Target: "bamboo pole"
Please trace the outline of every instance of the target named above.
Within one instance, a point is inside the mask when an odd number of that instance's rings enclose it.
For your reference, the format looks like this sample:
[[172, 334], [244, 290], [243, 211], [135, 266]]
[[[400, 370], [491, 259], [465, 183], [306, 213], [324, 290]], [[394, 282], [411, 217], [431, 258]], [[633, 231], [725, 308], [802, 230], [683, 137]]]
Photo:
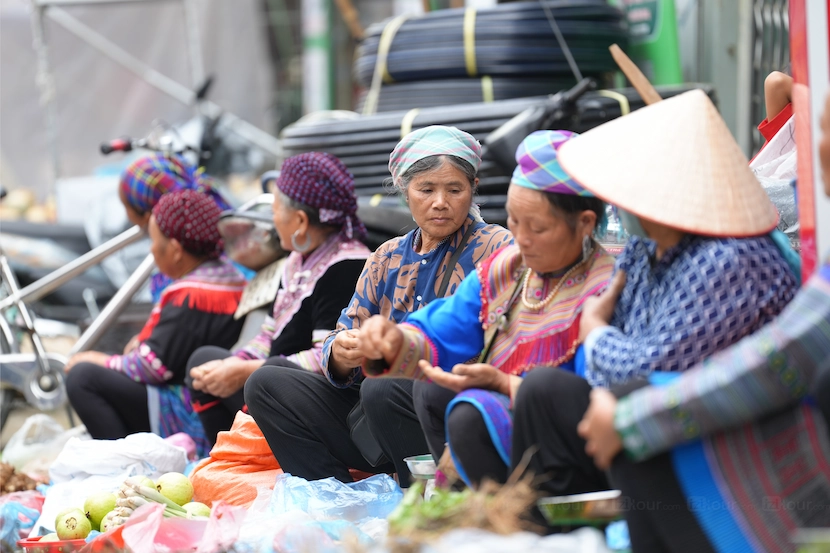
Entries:
[[617, 44], [612, 44], [609, 48], [612, 56], [631, 84], [637, 91], [643, 99], [647, 106], [663, 99], [637, 66], [622, 50]]
[[343, 20], [349, 29], [350, 33], [355, 40], [359, 41], [363, 39], [365, 32], [359, 18], [359, 14], [352, 1], [353, 0], [335, 0], [335, 2]]

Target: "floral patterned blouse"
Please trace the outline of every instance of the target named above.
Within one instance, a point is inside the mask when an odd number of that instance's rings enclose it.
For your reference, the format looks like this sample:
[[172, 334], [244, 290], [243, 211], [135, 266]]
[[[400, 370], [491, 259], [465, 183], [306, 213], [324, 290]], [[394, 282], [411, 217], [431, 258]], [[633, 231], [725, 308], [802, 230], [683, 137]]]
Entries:
[[384, 243], [369, 257], [357, 284], [356, 290], [348, 306], [344, 308], [334, 331], [326, 338], [323, 348], [323, 372], [334, 386], [344, 388], [350, 386], [362, 377], [360, 367], [354, 368], [347, 379], [341, 381], [331, 374], [328, 367], [332, 345], [337, 333], [347, 330], [359, 328], [362, 322], [374, 315], [380, 314], [398, 323], [403, 322], [409, 314], [421, 308], [436, 298], [449, 262], [469, 226], [474, 224], [473, 231], [453, 270], [445, 295], [452, 295], [467, 275], [475, 269], [476, 265], [489, 257], [492, 253], [513, 242], [511, 233], [499, 225], [477, 222], [469, 216], [460, 229], [449, 239], [432, 251], [421, 254], [414, 251], [417, 229]]

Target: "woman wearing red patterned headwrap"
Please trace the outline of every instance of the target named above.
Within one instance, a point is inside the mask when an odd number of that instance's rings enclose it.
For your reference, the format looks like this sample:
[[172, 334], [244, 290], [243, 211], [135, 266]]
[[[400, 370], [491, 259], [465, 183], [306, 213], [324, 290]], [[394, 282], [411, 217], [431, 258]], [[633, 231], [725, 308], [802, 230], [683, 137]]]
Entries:
[[201, 454], [207, 453], [208, 445], [197, 414], [193, 411], [187, 387], [183, 386], [187, 359], [198, 347], [207, 344], [229, 348], [237, 339], [243, 323], [233, 318], [245, 284], [243, 276], [229, 263], [219, 258], [222, 245], [217, 225], [221, 211], [212, 198], [191, 190], [163, 194], [153, 209], [148, 229], [152, 244], [151, 251], [159, 270], [173, 280], [163, 292], [138, 338], [138, 346], [126, 355], [112, 355], [93, 351], [78, 353], [66, 364], [69, 401], [95, 439], [117, 439], [132, 433], [152, 431], [164, 437], [184, 431], [193, 437]]
[[245, 346], [233, 352], [219, 347], [202, 347], [191, 356], [188, 366], [193, 407], [199, 414], [209, 441], [214, 442], [219, 431], [229, 430], [236, 414], [245, 405], [243, 388], [249, 376], [267, 362], [320, 373], [322, 341], [335, 326], [340, 312], [351, 297], [369, 251], [360, 241], [366, 235], [366, 229], [356, 215], [357, 205], [352, 175], [339, 159], [327, 153], [311, 152], [290, 157], [283, 163], [276, 185], [273, 210], [274, 224], [284, 250], [290, 252], [273, 308], [273, 316], [266, 319], [259, 334]]

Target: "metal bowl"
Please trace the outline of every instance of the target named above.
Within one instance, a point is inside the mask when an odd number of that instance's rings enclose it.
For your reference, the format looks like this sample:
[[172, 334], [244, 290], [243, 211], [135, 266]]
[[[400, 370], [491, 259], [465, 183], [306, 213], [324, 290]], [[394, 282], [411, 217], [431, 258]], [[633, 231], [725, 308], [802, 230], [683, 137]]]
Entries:
[[797, 553], [830, 553], [830, 529], [812, 528], [802, 529], [796, 530], [793, 534], [792, 541], [797, 547]]
[[549, 524], [553, 526], [572, 525], [604, 525], [622, 518], [621, 492], [617, 490], [608, 490], [610, 491], [597, 492], [565, 496], [543, 498], [538, 501], [537, 505]]
[[404, 459], [413, 477], [420, 479], [430, 479], [434, 478], [437, 468], [437, 466], [431, 454], [408, 457]]

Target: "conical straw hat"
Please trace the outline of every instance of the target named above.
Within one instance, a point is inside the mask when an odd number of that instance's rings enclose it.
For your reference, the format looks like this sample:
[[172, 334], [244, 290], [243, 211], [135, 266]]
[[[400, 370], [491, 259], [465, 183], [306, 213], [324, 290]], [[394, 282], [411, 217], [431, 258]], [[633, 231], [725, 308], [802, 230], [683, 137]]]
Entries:
[[562, 166], [574, 179], [598, 197], [649, 220], [690, 233], [723, 237], [755, 236], [769, 232], [778, 224], [778, 213], [764, 190], [749, 168], [747, 160], [711, 101], [703, 91], [694, 90], [654, 104], [602, 125], [566, 142], [559, 150], [559, 159]]

